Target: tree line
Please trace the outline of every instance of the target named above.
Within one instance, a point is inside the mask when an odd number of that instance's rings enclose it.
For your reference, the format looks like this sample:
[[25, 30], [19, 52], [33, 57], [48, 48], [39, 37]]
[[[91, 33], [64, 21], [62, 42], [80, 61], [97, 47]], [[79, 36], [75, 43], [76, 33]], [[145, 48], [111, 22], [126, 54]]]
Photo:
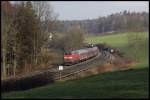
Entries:
[[11, 74], [15, 76], [17, 71], [16, 69], [22, 69], [26, 66], [28, 66], [28, 70], [30, 67], [37, 66], [40, 62], [41, 64], [40, 59], [42, 48], [47, 47], [48, 38], [49, 34], [48, 32], [53, 28], [56, 18], [50, 8], [46, 1], [44, 2], [39, 1], [35, 2], [27, 1], [19, 1], [14, 3], [16, 4], [12, 4], [8, 1], [1, 1], [1, 28], [2, 28], [1, 33], [2, 38], [1, 41], [1, 54], [2, 54], [1, 58], [3, 59], [1, 60], [2, 68], [1, 66], [3, 78], [8, 76], [9, 69], [11, 73]]
[[84, 33], [90, 33], [97, 34], [111, 32], [123, 32], [134, 31], [132, 32], [148, 31], [149, 25], [149, 13], [145, 12], [130, 12], [125, 10], [125, 11], [119, 13], [115, 13], [107, 16], [105, 17], [100, 17], [96, 19], [86, 20], [76, 20], [68, 21], [66, 20], [62, 21], [58, 21], [59, 25], [58, 29], [55, 31], [62, 32], [67, 32], [70, 26], [71, 27], [73, 25], [80, 25], [81, 29]]

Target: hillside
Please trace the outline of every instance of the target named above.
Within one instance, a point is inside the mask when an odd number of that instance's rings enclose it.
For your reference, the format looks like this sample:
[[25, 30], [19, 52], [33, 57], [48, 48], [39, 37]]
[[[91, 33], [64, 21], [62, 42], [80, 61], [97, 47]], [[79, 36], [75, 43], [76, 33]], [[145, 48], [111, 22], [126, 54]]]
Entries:
[[143, 66], [147, 66], [149, 65], [148, 61], [149, 49], [148, 45], [149, 33], [145, 32], [139, 33], [136, 34], [142, 34], [143, 39], [144, 37], [143, 45], [141, 47], [137, 47], [135, 51], [135, 48], [129, 47], [128, 46], [128, 40], [127, 36], [128, 34], [132, 34], [130, 31], [130, 33], [126, 33], [116, 34], [104, 36], [97, 36], [87, 37], [85, 38], [85, 42], [90, 43], [105, 43], [109, 45], [118, 49], [124, 53], [125, 53], [126, 56], [130, 58], [137, 59], [139, 60], [139, 64], [137, 65], [136, 64], [136, 69], [137, 67], [137, 66], [139, 67]]
[[149, 94], [148, 86], [149, 83], [148, 80], [149, 71], [148, 73], [149, 68], [148, 57], [148, 33], [142, 33], [145, 39], [143, 47], [136, 50], [136, 53], [134, 48], [129, 48], [127, 44], [127, 36], [126, 38], [127, 33], [122, 34], [112, 35], [92, 37], [86, 37], [85, 41], [89, 43], [106, 43], [121, 50], [121, 51], [125, 53], [125, 55], [129, 57], [138, 59], [139, 61], [132, 69], [124, 71], [112, 72], [103, 73], [96, 75], [95, 75], [88, 77], [83, 78], [78, 80], [74, 80], [63, 82], [58, 83], [45, 86], [24, 91], [13, 92], [7, 93], [2, 94], [2, 98], [38, 98], [42, 97], [47, 98], [148, 98], [148, 92]]
[[136, 69], [132, 70], [115, 72], [111, 72], [100, 74], [93, 76], [88, 77], [83, 79], [71, 81], [61, 82], [63, 83], [57, 83], [55, 84], [29, 90], [20, 92], [14, 92], [3, 94], [2, 95], [3, 98], [38, 98], [42, 97], [47, 98], [88, 98], [86, 97], [93, 98], [91, 97], [96, 98], [148, 98], [148, 68], [143, 68], [145, 69]]

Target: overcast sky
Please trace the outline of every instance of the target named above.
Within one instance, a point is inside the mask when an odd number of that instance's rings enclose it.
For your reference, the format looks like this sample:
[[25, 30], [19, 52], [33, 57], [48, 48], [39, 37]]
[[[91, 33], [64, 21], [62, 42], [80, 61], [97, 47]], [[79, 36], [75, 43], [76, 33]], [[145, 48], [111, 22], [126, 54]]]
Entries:
[[114, 13], [126, 10], [131, 12], [133, 11], [140, 12], [144, 11], [149, 12], [149, 2], [147, 1], [51, 1], [50, 3], [53, 7], [54, 12], [58, 14], [58, 19], [61, 20], [77, 20], [97, 18], [100, 16], [106, 16], [111, 14]]

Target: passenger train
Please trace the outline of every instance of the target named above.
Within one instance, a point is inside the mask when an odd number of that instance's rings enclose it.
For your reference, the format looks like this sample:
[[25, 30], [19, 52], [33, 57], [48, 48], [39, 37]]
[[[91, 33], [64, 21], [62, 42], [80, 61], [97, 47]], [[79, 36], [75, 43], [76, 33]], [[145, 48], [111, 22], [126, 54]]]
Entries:
[[100, 54], [98, 47], [96, 46], [89, 46], [91, 47], [87, 47], [82, 49], [71, 51], [67, 51], [69, 52], [64, 53], [64, 63], [67, 64], [72, 64], [76, 63], [89, 59], [98, 55], [99, 52]]

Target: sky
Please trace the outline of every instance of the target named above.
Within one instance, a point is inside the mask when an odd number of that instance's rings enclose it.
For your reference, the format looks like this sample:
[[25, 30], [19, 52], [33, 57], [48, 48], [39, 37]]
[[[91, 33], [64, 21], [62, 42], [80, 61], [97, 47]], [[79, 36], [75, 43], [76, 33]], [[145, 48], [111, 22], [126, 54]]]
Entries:
[[114, 13], [120, 12], [126, 10], [131, 12], [135, 11], [136, 12], [143, 12], [141, 11], [149, 12], [149, 2], [147, 1], [53, 1], [49, 2], [52, 6], [55, 13], [58, 14], [58, 19], [61, 20], [79, 20], [90, 19], [106, 16], [111, 14]]

